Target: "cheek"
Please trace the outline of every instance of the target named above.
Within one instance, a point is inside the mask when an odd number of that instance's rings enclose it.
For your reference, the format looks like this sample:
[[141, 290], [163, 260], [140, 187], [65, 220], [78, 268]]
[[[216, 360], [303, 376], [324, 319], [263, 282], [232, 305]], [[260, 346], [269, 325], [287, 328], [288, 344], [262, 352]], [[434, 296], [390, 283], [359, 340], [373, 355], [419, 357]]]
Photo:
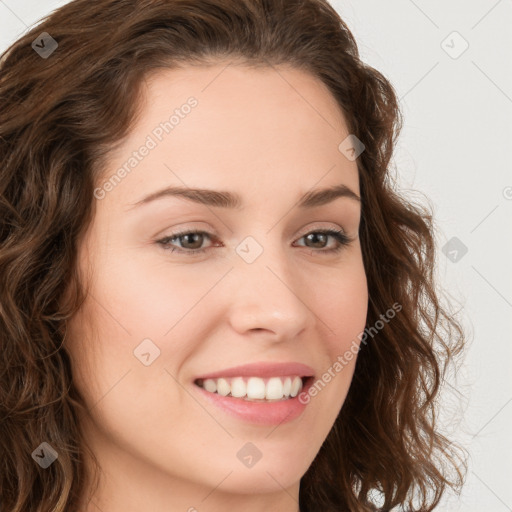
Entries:
[[367, 282], [362, 260], [355, 259], [344, 266], [340, 264], [340, 269], [332, 269], [329, 273], [316, 278], [309, 288], [308, 301], [318, 319], [323, 330], [330, 355], [332, 359], [349, 348], [354, 340], [360, 341], [358, 336], [363, 332], [366, 321], [368, 306], [368, 297]]
[[[93, 404], [129, 371], [129, 377], [118, 386], [126, 386], [128, 381], [134, 386], [127, 395], [136, 395], [146, 388], [149, 374], [160, 377], [166, 394], [179, 394], [179, 387], [171, 386], [172, 380], [166, 369], [174, 372], [196, 347], [190, 340], [203, 340], [208, 334], [216, 302], [212, 287], [230, 267], [228, 266], [212, 271], [211, 267], [192, 270], [192, 266], [171, 268], [165, 260], [146, 262], [142, 258], [128, 257], [112, 252], [103, 261], [100, 257], [95, 262], [96, 271], [90, 289], [90, 294], [80, 312], [69, 325], [70, 351], [75, 361], [74, 368], [77, 381], [82, 383], [81, 388]], [[142, 354], [148, 353], [151, 363], [145, 367]]]
[[197, 265], [171, 265], [164, 258], [147, 260], [133, 253], [128, 256], [119, 254], [111, 257], [111, 261], [116, 261], [116, 265], [108, 265], [108, 270], [103, 272], [98, 282], [102, 286], [96, 286], [97, 299], [111, 315], [117, 321], [118, 327], [122, 326], [131, 336], [133, 341], [145, 338], [161, 339], [184, 320], [188, 320], [196, 314], [198, 305], [204, 298], [215, 283], [230, 267], [226, 265], [218, 269]]
[[302, 395], [303, 401], [312, 404], [307, 412], [313, 425], [312, 436], [325, 439], [343, 406], [352, 381], [360, 343], [360, 338], [365, 329], [368, 305], [367, 281], [362, 260], [355, 257], [352, 261], [348, 259], [336, 269], [332, 269], [315, 280], [311, 279], [310, 286], [311, 293], [307, 295], [308, 302], [318, 320], [317, 324], [321, 334], [319, 341], [322, 345], [319, 351], [323, 352], [322, 364], [318, 374], [310, 389]]
[[308, 297], [322, 331], [323, 350], [326, 358], [319, 376], [320, 381], [316, 387], [318, 395], [322, 395], [325, 400], [340, 407], [344, 401], [351, 382], [360, 346], [360, 338], [365, 329], [368, 307], [368, 293], [366, 276], [362, 259], [354, 257], [335, 270], [331, 269], [328, 275], [323, 275], [310, 286], [311, 293]]

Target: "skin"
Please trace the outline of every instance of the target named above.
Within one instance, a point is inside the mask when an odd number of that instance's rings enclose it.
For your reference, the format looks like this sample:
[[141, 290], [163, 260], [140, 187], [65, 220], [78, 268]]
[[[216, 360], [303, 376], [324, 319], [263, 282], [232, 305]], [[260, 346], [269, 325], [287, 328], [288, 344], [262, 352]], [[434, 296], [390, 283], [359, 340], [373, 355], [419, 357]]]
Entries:
[[[288, 67], [252, 69], [243, 65], [218, 62], [208, 66], [187, 67], [177, 70], [161, 70], [147, 79], [142, 112], [133, 131], [110, 158], [100, 185], [140, 147], [154, 128], [193, 95], [199, 104], [112, 190], [96, 201], [94, 219], [79, 246], [79, 270], [91, 289], [86, 302], [70, 324], [66, 347], [72, 359], [75, 380], [90, 409], [82, 419], [84, 434], [104, 473], [96, 494], [85, 493], [81, 509], [91, 512], [161, 511], [218, 512], [229, 510], [298, 512], [299, 482], [316, 456], [346, 398], [356, 362], [356, 356], [310, 401], [301, 417], [278, 426], [252, 424], [233, 417], [202, 399], [192, 383], [197, 375], [250, 362], [295, 361], [311, 365], [318, 380], [364, 331], [368, 300], [367, 285], [359, 239], [360, 202], [344, 197], [313, 209], [301, 210], [294, 205], [305, 192], [343, 183], [360, 195], [357, 165], [337, 149], [349, 133], [340, 109], [323, 82], [302, 71]], [[238, 210], [200, 205], [180, 197], [167, 197], [130, 209], [140, 198], [170, 185], [226, 190], [240, 194], [244, 206]], [[170, 244], [179, 249], [206, 248], [206, 253], [191, 256], [164, 249], [157, 240], [194, 227], [213, 234], [197, 241], [183, 236]], [[309, 233], [331, 228], [342, 229], [353, 240], [338, 253], [321, 253], [339, 245], [332, 236], [314, 242], [304, 237]], [[237, 244], [252, 235], [264, 252], [250, 265], [235, 252]], [[146, 367], [132, 351], [147, 337], [160, 349], [160, 356]], [[263, 457], [250, 469], [240, 462], [236, 453], [249, 441], [261, 451]]]

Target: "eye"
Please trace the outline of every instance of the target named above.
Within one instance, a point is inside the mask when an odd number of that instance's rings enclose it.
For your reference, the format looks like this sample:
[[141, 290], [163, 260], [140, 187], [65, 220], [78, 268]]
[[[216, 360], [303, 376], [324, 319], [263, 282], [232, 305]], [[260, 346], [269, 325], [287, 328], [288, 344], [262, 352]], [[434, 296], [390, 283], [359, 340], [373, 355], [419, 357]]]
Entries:
[[[325, 242], [327, 243], [328, 238], [330, 237], [335, 239], [336, 243], [334, 247], [327, 249], [321, 249], [317, 252], [330, 253], [336, 253], [340, 251], [344, 247], [348, 245], [352, 241], [342, 230], [330, 229], [325, 230], [316, 230], [312, 231], [301, 237], [314, 244], [320, 244], [323, 248]], [[315, 248], [315, 245], [306, 247], [310, 247]]]
[[[213, 235], [207, 232], [198, 230], [191, 230], [172, 234], [164, 238], [156, 241], [166, 250], [189, 255], [204, 253], [211, 247], [201, 248], [205, 239], [214, 239]], [[352, 240], [341, 230], [331, 229], [321, 230], [312, 231], [302, 236], [299, 240], [304, 239], [308, 242], [315, 245], [307, 245], [301, 247], [307, 247], [318, 250], [312, 252], [327, 253], [336, 253], [349, 244]], [[327, 249], [322, 248], [327, 244], [329, 237], [335, 240], [335, 246]], [[172, 244], [177, 241], [180, 241], [181, 246], [176, 246]]]
[[[206, 252], [206, 248], [199, 248], [204, 240], [205, 236], [211, 238], [211, 234], [204, 231], [196, 230], [192, 230], [173, 234], [156, 242], [160, 244], [167, 250], [174, 252], [192, 254], [202, 253]], [[185, 247], [175, 247], [170, 243], [177, 240], [185, 240]], [[190, 243], [193, 247], [187, 247]]]

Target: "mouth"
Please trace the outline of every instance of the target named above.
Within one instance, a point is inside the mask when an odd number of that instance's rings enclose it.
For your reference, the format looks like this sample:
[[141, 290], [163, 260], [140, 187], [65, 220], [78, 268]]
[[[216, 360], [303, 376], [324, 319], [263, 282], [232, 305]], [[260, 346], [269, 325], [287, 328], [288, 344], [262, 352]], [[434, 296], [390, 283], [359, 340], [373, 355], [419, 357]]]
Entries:
[[284, 375], [285, 376], [263, 378], [251, 376], [224, 377], [203, 379], [199, 378], [194, 380], [195, 385], [212, 394], [239, 399], [249, 402], [260, 402], [265, 403], [285, 401], [295, 398], [302, 390], [309, 387], [313, 380], [314, 376]]

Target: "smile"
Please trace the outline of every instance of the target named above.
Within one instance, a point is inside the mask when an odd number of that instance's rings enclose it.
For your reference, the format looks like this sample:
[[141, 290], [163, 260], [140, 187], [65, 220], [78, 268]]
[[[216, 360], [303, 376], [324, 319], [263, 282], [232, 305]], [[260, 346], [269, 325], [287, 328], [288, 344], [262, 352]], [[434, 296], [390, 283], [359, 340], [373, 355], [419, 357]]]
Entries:
[[211, 393], [238, 398], [242, 398], [248, 401], [257, 401], [264, 402], [285, 400], [296, 397], [298, 393], [302, 390], [306, 377], [302, 378], [299, 376], [289, 376], [265, 378], [255, 377], [243, 377], [239, 377], [210, 379], [196, 379], [195, 384]]

